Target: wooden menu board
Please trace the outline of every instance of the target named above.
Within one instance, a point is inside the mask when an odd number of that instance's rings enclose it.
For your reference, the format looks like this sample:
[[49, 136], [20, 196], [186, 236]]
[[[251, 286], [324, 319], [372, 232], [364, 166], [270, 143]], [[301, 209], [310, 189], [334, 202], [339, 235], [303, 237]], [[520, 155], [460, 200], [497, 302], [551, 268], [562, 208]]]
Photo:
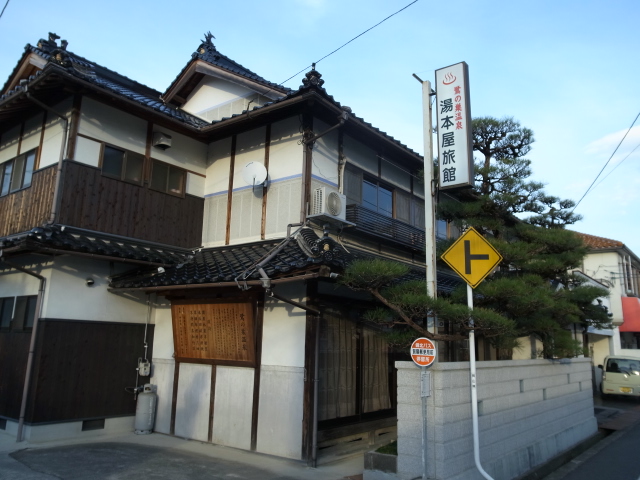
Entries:
[[172, 302], [172, 312], [175, 355], [177, 359], [209, 361], [213, 363], [224, 363], [253, 366], [255, 362], [254, 335], [253, 302], [243, 301], [224, 300], [206, 303], [200, 303]]

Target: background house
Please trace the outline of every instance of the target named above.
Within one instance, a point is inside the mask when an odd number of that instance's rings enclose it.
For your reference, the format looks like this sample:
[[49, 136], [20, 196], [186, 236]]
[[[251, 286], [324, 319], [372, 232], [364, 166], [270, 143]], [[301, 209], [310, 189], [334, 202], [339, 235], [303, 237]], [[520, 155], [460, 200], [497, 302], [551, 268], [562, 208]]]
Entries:
[[603, 299], [603, 303], [612, 315], [612, 323], [614, 328], [610, 331], [595, 331], [591, 329], [587, 333], [589, 347], [592, 352], [592, 358], [595, 365], [602, 364], [605, 355], [625, 355], [640, 358], [640, 302], [638, 297], [640, 290], [639, 274], [640, 268], [640, 259], [622, 242], [602, 237], [578, 233], [590, 251], [583, 261], [582, 272], [596, 280], [608, 288], [610, 295], [608, 299]]

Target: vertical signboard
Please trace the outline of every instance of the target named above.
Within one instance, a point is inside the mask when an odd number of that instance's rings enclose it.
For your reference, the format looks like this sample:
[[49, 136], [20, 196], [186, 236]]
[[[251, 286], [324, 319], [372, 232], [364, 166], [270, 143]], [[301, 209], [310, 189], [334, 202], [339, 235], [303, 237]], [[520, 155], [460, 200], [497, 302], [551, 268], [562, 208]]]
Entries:
[[436, 70], [436, 111], [438, 139], [439, 165], [439, 184], [441, 189], [468, 187], [473, 185], [474, 178], [472, 132], [468, 80], [468, 65], [464, 62]]

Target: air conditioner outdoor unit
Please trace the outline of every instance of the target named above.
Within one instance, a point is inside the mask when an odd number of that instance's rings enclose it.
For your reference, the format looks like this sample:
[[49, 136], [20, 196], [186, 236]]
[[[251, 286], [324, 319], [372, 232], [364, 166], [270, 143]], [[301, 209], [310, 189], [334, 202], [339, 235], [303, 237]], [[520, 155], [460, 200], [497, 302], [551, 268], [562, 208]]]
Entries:
[[310, 216], [326, 216], [344, 221], [346, 218], [346, 196], [326, 187], [315, 188], [313, 195]]

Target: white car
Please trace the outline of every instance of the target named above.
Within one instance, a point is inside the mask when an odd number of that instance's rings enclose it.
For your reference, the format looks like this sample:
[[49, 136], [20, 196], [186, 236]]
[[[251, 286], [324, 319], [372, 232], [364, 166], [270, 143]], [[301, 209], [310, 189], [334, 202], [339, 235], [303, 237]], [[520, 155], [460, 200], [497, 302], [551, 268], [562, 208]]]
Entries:
[[640, 359], [621, 356], [607, 356], [604, 361], [604, 365], [597, 365], [603, 370], [602, 377], [602, 381], [600, 386], [600, 390], [603, 397], [613, 394], [617, 395], [640, 396]]

